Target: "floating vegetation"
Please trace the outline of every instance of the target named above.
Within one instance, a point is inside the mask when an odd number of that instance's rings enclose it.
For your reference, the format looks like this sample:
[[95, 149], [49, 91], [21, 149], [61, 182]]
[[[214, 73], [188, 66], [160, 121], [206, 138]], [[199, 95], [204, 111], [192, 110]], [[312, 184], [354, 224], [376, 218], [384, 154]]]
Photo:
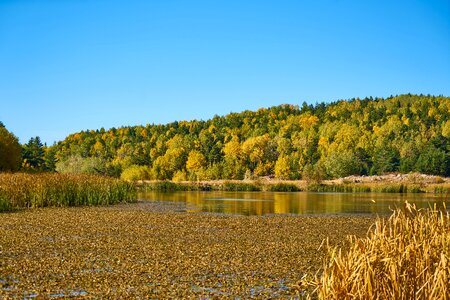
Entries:
[[103, 205], [113, 204], [123, 202], [135, 201], [137, 196], [135, 187], [131, 183], [108, 177], [90, 175], [72, 174], [31, 174], [17, 173], [15, 174], [0, 174], [0, 211], [5, 211], [17, 208], [59, 206]]
[[52, 207], [43, 209], [23, 210], [13, 213], [2, 214], [0, 218], [0, 298], [26, 298], [32, 295], [39, 299], [63, 294], [68, 297], [109, 298], [150, 298], [154, 299], [181, 298], [291, 298], [297, 295], [297, 281], [306, 273], [314, 274], [320, 268], [324, 251], [317, 251], [323, 239], [329, 238], [332, 245], [337, 245], [348, 235], [364, 236], [374, 219], [369, 217], [355, 217], [269, 216], [265, 217], [191, 213], [177, 213], [175, 205], [168, 207], [160, 203], [138, 201], [138, 203], [111, 206], [69, 207]]
[[320, 299], [447, 299], [450, 294], [450, 269], [449, 265], [450, 249], [450, 216], [448, 212], [441, 211], [434, 209], [419, 210], [407, 203], [405, 210], [397, 209], [387, 221], [382, 219], [377, 220], [368, 237], [363, 239], [352, 237], [349, 240], [351, 247], [347, 253], [338, 248], [329, 248], [329, 258], [321, 278], [313, 283], [317, 289], [317, 293]]

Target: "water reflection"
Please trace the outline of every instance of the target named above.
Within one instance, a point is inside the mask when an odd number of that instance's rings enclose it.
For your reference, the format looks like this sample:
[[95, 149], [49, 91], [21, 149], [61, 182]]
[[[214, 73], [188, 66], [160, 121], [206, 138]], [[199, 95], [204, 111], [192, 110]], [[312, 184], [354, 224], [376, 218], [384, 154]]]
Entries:
[[449, 198], [444, 195], [413, 194], [359, 193], [311, 193], [307, 192], [289, 193], [265, 192], [223, 192], [215, 191], [211, 192], [150, 192], [140, 194], [138, 198], [153, 201], [185, 202], [191, 211], [212, 212], [249, 215], [282, 214], [388, 214], [394, 208], [403, 206], [406, 200], [411, 203], [415, 203], [419, 207], [427, 207], [435, 203], [441, 208], [444, 201], [449, 208], [450, 206]]

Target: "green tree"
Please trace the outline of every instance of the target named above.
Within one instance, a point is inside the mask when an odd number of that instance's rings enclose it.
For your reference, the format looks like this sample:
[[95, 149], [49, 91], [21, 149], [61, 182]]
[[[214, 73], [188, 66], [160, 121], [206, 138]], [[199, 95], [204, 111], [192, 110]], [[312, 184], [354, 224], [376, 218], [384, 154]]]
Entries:
[[423, 150], [418, 159], [416, 165], [416, 170], [422, 173], [428, 174], [432, 174], [446, 176], [450, 176], [450, 157], [448, 153], [446, 154], [444, 150], [438, 149], [433, 146], [434, 145], [429, 145]]
[[373, 157], [373, 163], [370, 174], [378, 174], [380, 175], [384, 173], [390, 172], [394, 172], [398, 171], [399, 165], [400, 163], [399, 158], [400, 156], [397, 150], [388, 146], [384, 146], [386, 147], [376, 149], [375, 154]]
[[30, 139], [28, 143], [22, 146], [22, 167], [24, 171], [31, 172], [39, 172], [45, 170], [45, 151], [44, 146], [41, 141], [39, 136], [34, 137]]
[[324, 165], [327, 173], [330, 177], [335, 178], [345, 177], [351, 175], [356, 175], [361, 173], [362, 166], [357, 156], [353, 152], [347, 151], [345, 152], [334, 152], [329, 155], [324, 161]]

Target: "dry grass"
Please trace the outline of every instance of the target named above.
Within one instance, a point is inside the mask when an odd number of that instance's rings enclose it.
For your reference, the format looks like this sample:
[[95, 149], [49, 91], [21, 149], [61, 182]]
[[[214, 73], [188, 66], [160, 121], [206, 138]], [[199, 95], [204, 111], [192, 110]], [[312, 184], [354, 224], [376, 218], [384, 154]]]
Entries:
[[449, 299], [450, 287], [450, 270], [449, 266], [450, 244], [450, 217], [448, 212], [439, 211], [435, 209], [419, 210], [407, 203], [405, 210], [397, 209], [388, 220], [377, 220], [368, 237], [364, 239], [350, 238], [351, 247], [347, 253], [338, 248], [329, 248], [329, 258], [321, 278], [313, 284], [317, 287], [317, 293], [320, 299]]
[[243, 216], [176, 212], [187, 208], [180, 204], [163, 205], [152, 202], [140, 202], [133, 204], [122, 204], [106, 207], [51, 208], [27, 210], [0, 215], [0, 298], [17, 298], [22, 299], [32, 296], [47, 298], [56, 295], [74, 296], [79, 295], [94, 299], [107, 298], [196, 299], [215, 298], [288, 298], [297, 296], [297, 282], [304, 274], [314, 273], [320, 268], [324, 251], [317, 251], [323, 239], [329, 238], [332, 245], [338, 245], [348, 235], [364, 236], [375, 218], [326, 216], [322, 217], [302, 216]]
[[112, 204], [127, 201], [132, 201], [136, 199], [136, 190], [132, 184], [112, 178], [91, 175], [59, 174], [31, 174], [17, 173], [13, 174], [5, 173], [0, 173], [0, 211], [10, 210], [16, 208], [35, 207], [58, 206], [102, 205]]

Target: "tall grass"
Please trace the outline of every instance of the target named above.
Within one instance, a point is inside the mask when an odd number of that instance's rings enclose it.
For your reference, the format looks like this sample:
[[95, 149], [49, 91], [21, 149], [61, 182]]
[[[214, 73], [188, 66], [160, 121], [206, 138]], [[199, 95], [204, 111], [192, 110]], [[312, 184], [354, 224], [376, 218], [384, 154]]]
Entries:
[[394, 183], [390, 184], [386, 183], [380, 184], [372, 184], [313, 184], [308, 186], [307, 189], [308, 191], [317, 192], [367, 192], [390, 193], [421, 193], [425, 192], [419, 185], [415, 184], [400, 184]]
[[319, 299], [449, 299], [450, 287], [450, 268], [449, 264], [450, 250], [450, 217], [448, 212], [439, 211], [435, 209], [419, 210], [414, 206], [407, 204], [405, 210], [397, 209], [388, 220], [378, 219], [369, 233], [368, 238], [362, 239], [350, 238], [351, 247], [347, 253], [338, 248], [329, 249], [329, 258], [321, 278], [314, 283]]
[[276, 192], [297, 192], [302, 190], [297, 186], [297, 185], [289, 183], [275, 183], [277, 184], [272, 184], [267, 186], [266, 189], [267, 191]]
[[251, 183], [226, 181], [220, 186], [220, 190], [227, 191], [261, 191], [261, 187], [259, 185]]
[[194, 182], [182, 182], [160, 181], [155, 181], [151, 182], [146, 182], [140, 185], [139, 188], [144, 191], [160, 191], [164, 192], [173, 191], [209, 191], [213, 190], [220, 191], [261, 191], [262, 189], [260, 185], [251, 183], [241, 182], [227, 181], [221, 182], [219, 181], [213, 184], [206, 183], [202, 182], [198, 183]]
[[115, 204], [115, 203], [133, 201], [136, 199], [136, 191], [134, 186], [130, 183], [113, 178], [90, 175], [58, 174], [29, 174], [18, 173], [14, 174], [0, 174], [0, 211], [9, 210], [15, 208], [56, 206], [104, 205]]
[[156, 191], [165, 192], [188, 191], [208, 191], [212, 190], [212, 186], [208, 184], [203, 183], [187, 182], [182, 183], [178, 182], [177, 183], [169, 181], [154, 181], [148, 182], [141, 183], [137, 185], [140, 191]]

